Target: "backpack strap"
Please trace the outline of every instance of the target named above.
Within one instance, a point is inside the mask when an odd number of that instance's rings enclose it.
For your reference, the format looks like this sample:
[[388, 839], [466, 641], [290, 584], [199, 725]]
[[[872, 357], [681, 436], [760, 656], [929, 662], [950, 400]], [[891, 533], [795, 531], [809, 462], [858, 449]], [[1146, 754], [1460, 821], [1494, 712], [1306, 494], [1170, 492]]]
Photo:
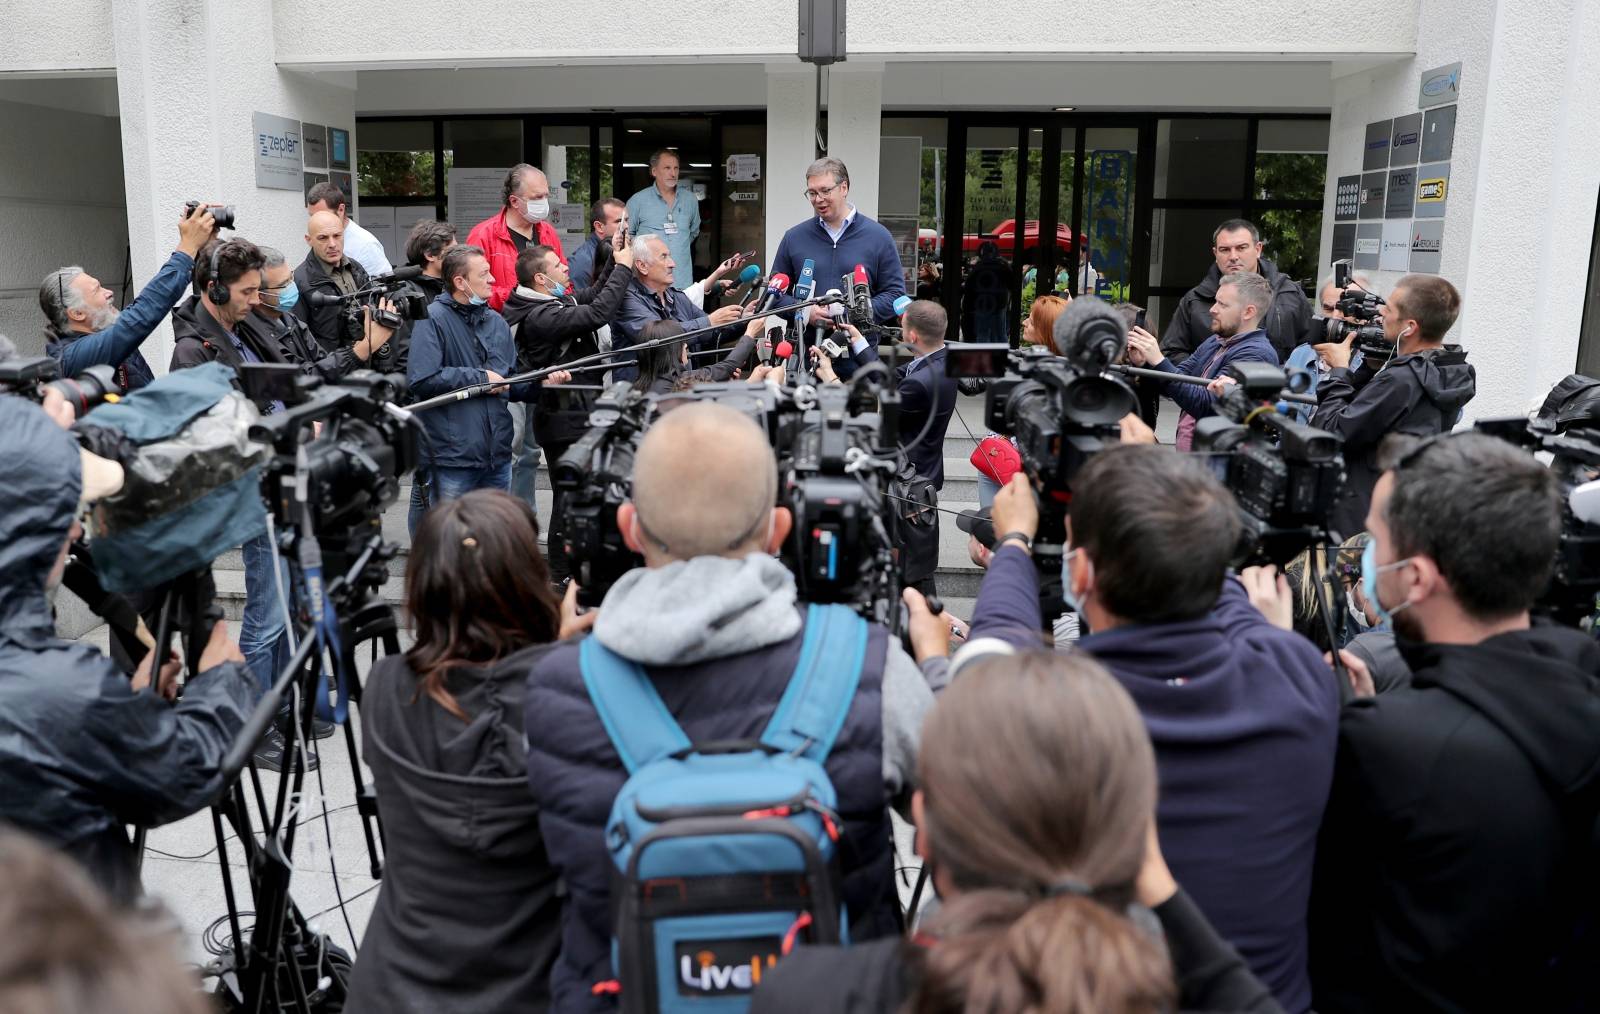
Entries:
[[644, 765], [690, 747], [690, 741], [671, 715], [642, 666], [606, 648], [594, 637], [584, 638], [579, 650], [580, 667], [585, 686], [607, 733], [629, 775]]
[[765, 744], [821, 763], [827, 756], [844, 723], [859, 684], [868, 638], [867, 623], [845, 605], [808, 605], [801, 650], [796, 669], [760, 740]]

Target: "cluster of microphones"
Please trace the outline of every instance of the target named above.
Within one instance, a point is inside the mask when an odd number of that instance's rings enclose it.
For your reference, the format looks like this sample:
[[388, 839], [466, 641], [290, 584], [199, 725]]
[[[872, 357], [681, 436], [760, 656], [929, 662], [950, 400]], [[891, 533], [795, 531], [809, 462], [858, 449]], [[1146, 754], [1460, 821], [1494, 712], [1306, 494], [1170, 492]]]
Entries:
[[[763, 291], [761, 270], [756, 264], [747, 265], [740, 273], [736, 285], [746, 287], [739, 302], [746, 302], [761, 289], [761, 295], [752, 316], [768, 315], [787, 294], [795, 302], [806, 303], [816, 297], [815, 262], [806, 258], [796, 281], [780, 271], [767, 279]], [[842, 331], [849, 325], [868, 327], [874, 323], [869, 275], [864, 265], [856, 264], [850, 273], [841, 277], [841, 285], [822, 294], [833, 301], [825, 304], [831, 330]], [[788, 360], [794, 353], [793, 343], [780, 337], [788, 324], [776, 315], [757, 346], [758, 360], [764, 364]], [[845, 354], [847, 349], [830, 338], [824, 338], [818, 346], [835, 358]], [[806, 328], [809, 307], [802, 307], [794, 312], [793, 323], [798, 334]], [[902, 296], [894, 303], [897, 316], [911, 302], [909, 297]]]

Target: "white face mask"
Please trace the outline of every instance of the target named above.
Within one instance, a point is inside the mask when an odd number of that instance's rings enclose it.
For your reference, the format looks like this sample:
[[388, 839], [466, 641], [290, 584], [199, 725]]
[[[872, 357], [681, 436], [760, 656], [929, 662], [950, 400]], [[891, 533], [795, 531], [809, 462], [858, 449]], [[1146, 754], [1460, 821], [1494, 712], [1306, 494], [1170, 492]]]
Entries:
[[1365, 632], [1371, 629], [1372, 625], [1364, 611], [1357, 605], [1353, 589], [1346, 591], [1346, 599], [1347, 611], [1356, 629], [1360, 632]]
[[1067, 606], [1076, 614], [1082, 615], [1082, 603], [1072, 588], [1073, 557], [1081, 551], [1068, 546], [1063, 554], [1062, 577], [1063, 599]]
[[548, 197], [532, 200], [524, 200], [525, 215], [531, 222], [541, 222], [549, 218], [550, 208]]

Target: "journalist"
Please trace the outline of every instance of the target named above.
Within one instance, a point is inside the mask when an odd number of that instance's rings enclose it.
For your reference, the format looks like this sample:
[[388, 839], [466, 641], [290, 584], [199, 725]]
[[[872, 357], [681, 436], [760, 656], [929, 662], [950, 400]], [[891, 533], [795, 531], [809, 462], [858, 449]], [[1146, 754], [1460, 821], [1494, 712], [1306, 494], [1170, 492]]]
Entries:
[[117, 382], [124, 392], [146, 386], [155, 376], [138, 348], [179, 301], [188, 288], [198, 252], [213, 234], [215, 224], [207, 205], [199, 204], [179, 220], [180, 243], [165, 265], [133, 301], [121, 311], [114, 305], [112, 292], [78, 266], [63, 267], [44, 278], [39, 291], [40, 307], [46, 319], [46, 352], [58, 362], [63, 376], [73, 376], [94, 365], [114, 365]]
[[1340, 499], [1330, 514], [1329, 525], [1344, 537], [1362, 530], [1374, 488], [1382, 471], [1378, 461], [1381, 442], [1390, 432], [1422, 437], [1452, 429], [1475, 394], [1476, 373], [1460, 345], [1445, 343], [1445, 337], [1459, 315], [1462, 297], [1452, 284], [1438, 276], [1411, 274], [1401, 278], [1380, 310], [1386, 342], [1395, 344], [1394, 355], [1384, 364], [1371, 357], [1351, 369], [1353, 338], [1315, 346], [1332, 368], [1317, 390], [1318, 404], [1310, 424], [1342, 437], [1347, 477]]
[[[420, 293], [429, 304], [445, 291], [442, 269], [443, 256], [457, 244], [455, 225], [439, 220], [423, 220], [414, 225], [406, 240], [407, 264], [422, 268], [422, 275], [407, 283], [416, 291]], [[414, 531], [422, 515], [429, 507], [429, 481], [426, 466], [421, 464], [412, 472], [408, 522], [408, 529]], [[407, 341], [409, 345], [409, 331], [415, 322], [406, 321]]]
[[[793, 519], [786, 508], [775, 507], [777, 468], [765, 434], [749, 417], [725, 406], [695, 402], [667, 413], [647, 431], [636, 456], [631, 500], [618, 509], [617, 521], [627, 546], [643, 555], [647, 565], [621, 577], [596, 611], [575, 617], [576, 587], [569, 587], [563, 631], [589, 626], [601, 645], [643, 666], [673, 716], [695, 743], [754, 738], [761, 731], [794, 672], [806, 615], [792, 574], [773, 556], [788, 536]], [[567, 885], [561, 953], [551, 979], [554, 1011], [615, 1010], [615, 998], [593, 993], [594, 984], [612, 979], [608, 871], [604, 824], [626, 772], [585, 688], [579, 657], [581, 641], [569, 639], [530, 667], [525, 724], [529, 745], [528, 773], [550, 857]], [[908, 793], [915, 768], [918, 731], [932, 700], [929, 679], [943, 680], [944, 659], [928, 661], [928, 678], [883, 628], [869, 625], [858, 690], [824, 768], [838, 793], [842, 827], [843, 896], [852, 920], [852, 941], [899, 933], [887, 808]], [[917, 628], [940, 627], [913, 592], [908, 592]]]
[[77, 860], [114, 899], [127, 904], [139, 895], [138, 862], [124, 825], [158, 825], [185, 817], [212, 802], [222, 787], [220, 765], [247, 717], [256, 694], [242, 655], [218, 623], [201, 655], [198, 674], [188, 678], [181, 700], [172, 705], [179, 665], [147, 654], [132, 682], [110, 660], [89, 645], [57, 639], [49, 601], [61, 579], [69, 545], [82, 530], [76, 520], [88, 504], [121, 488], [121, 466], [82, 453], [71, 435], [36, 406], [20, 397], [0, 397], [0, 696], [0, 819], [37, 835]]
[[542, 170], [525, 163], [520, 163], [508, 170], [502, 188], [502, 211], [478, 223], [469, 231], [466, 243], [480, 249], [488, 260], [491, 274], [495, 280], [487, 305], [499, 312], [515, 285], [515, 261], [518, 254], [532, 244], [549, 246], [565, 262], [560, 235], [550, 221], [550, 183]]
[[[723, 358], [706, 366], [695, 368], [690, 366], [686, 342], [649, 349], [640, 353], [638, 361], [639, 375], [634, 382], [634, 389], [654, 395], [686, 390], [699, 383], [723, 383], [736, 378], [751, 358], [763, 321], [759, 317], [750, 322], [740, 340]], [[647, 324], [639, 336], [642, 344], [679, 336], [684, 333], [683, 327], [675, 321], [658, 321]]]
[[333, 212], [321, 211], [310, 215], [305, 236], [308, 247], [307, 256], [292, 274], [300, 297], [292, 311], [305, 323], [325, 354], [353, 345], [363, 338], [361, 325], [345, 312], [345, 303], [334, 303], [312, 306], [312, 293], [335, 297], [349, 294], [368, 288], [370, 277], [361, 265], [348, 257], [344, 248], [344, 224]]
[[349, 216], [345, 194], [339, 187], [329, 182], [322, 182], [311, 187], [306, 194], [306, 205], [308, 216], [323, 211], [335, 213], [344, 227], [345, 249], [349, 256], [363, 267], [369, 275], [374, 277], [388, 274], [392, 269], [381, 241]]
[[[510, 329], [504, 319], [486, 306], [494, 284], [487, 257], [471, 244], [452, 247], [445, 255], [441, 271], [449, 290], [430, 303], [427, 317], [415, 323], [407, 375], [412, 395], [422, 400], [480, 383], [498, 384], [487, 393], [420, 413], [427, 440], [427, 459], [433, 506], [476, 488], [510, 489], [513, 427], [509, 400], [525, 401], [537, 396], [539, 383], [502, 384], [506, 376], [514, 373], [516, 353]], [[570, 378], [559, 372], [544, 381], [552, 386]]]
[[[675, 320], [687, 331], [725, 324], [742, 316], [742, 307], [732, 304], [721, 307], [707, 314], [683, 292], [674, 286], [677, 264], [663, 238], [656, 234], [638, 234], [632, 240], [633, 278], [612, 328], [613, 347], [620, 351], [640, 342], [640, 331], [652, 321]], [[637, 365], [630, 359], [613, 368], [612, 376], [615, 381], [632, 381], [638, 377]], [[693, 348], [709, 348], [716, 344], [718, 332], [712, 332], [692, 340]]]
[[[633, 253], [630, 247], [604, 248], [598, 261], [600, 271], [593, 285], [578, 289], [552, 248], [541, 246], [528, 247], [517, 258], [518, 285], [501, 311], [514, 332], [518, 371], [541, 369], [595, 354], [610, 346], [609, 322], [617, 315], [632, 278]], [[515, 448], [532, 442], [535, 448], [531, 458], [520, 456], [514, 467], [513, 483], [527, 482], [527, 489], [516, 491], [532, 504], [539, 447], [553, 465], [587, 429], [589, 411], [596, 399], [596, 392], [563, 387], [542, 391], [538, 400], [525, 406], [533, 441], [513, 439]], [[554, 490], [548, 537], [551, 572], [558, 583], [570, 576], [565, 548], [564, 493]], [[605, 375], [603, 369], [577, 373], [579, 385], [597, 386]], [[613, 247], [620, 238], [613, 234]]]
[[692, 187], [679, 183], [681, 164], [675, 149], [665, 148], [656, 151], [649, 157], [649, 171], [654, 183], [631, 195], [625, 206], [626, 219], [635, 235], [653, 234], [661, 237], [674, 261], [682, 268], [682, 276], [673, 284], [680, 289], [687, 288], [693, 277], [693, 244], [701, 229], [699, 202]]
[[1263, 281], [1270, 298], [1256, 324], [1265, 330], [1275, 354], [1274, 362], [1284, 362], [1294, 348], [1306, 341], [1310, 331], [1311, 307], [1299, 283], [1279, 271], [1274, 263], [1262, 257], [1264, 245], [1256, 224], [1240, 218], [1222, 222], [1214, 231], [1212, 251], [1215, 261], [1202, 281], [1183, 296], [1159, 344], [1162, 355], [1181, 361], [1198, 351], [1208, 336], [1214, 333], [1207, 315], [1228, 275], [1242, 273], [1258, 276]]
[[[1312, 944], [1315, 1000], [1321, 1011], [1436, 1010], [1580, 1010], [1594, 997], [1595, 912], [1592, 892], [1596, 820], [1600, 813], [1600, 647], [1582, 631], [1530, 622], [1529, 611], [1548, 583], [1560, 538], [1562, 506], [1557, 479], [1531, 455], [1487, 435], [1467, 433], [1429, 439], [1405, 453], [1378, 479], [1365, 523], [1371, 535], [1361, 572], [1368, 602], [1396, 631], [1400, 651], [1413, 672], [1410, 683], [1348, 705], [1340, 716], [1337, 771], [1318, 849]], [[1356, 683], [1371, 688], [1358, 658], [1344, 653]]]
[[618, 233], [626, 231], [627, 216], [625, 203], [616, 197], [605, 197], [595, 203], [590, 212], [590, 234], [579, 248], [571, 254], [569, 265], [572, 287], [576, 290], [586, 289], [596, 280], [597, 266], [605, 250], [615, 248], [614, 239]]
[[527, 785], [523, 712], [526, 669], [557, 639], [560, 609], [539, 550], [536, 517], [524, 502], [496, 490], [477, 490], [441, 505], [422, 521], [407, 561], [404, 600], [417, 639], [404, 654], [387, 656], [375, 664], [362, 695], [362, 753], [373, 774], [386, 843], [383, 885], [357, 957], [345, 1012], [542, 1010], [548, 1003], [548, 979], [559, 945], [561, 894], [540, 835], [537, 807]]
[[[878, 323], [891, 323], [896, 317], [894, 302], [905, 293], [903, 266], [892, 234], [881, 224], [858, 211], [849, 200], [850, 182], [847, 166], [837, 158], [816, 159], [806, 170], [805, 195], [816, 216], [787, 229], [778, 246], [771, 273], [782, 273], [797, 281], [805, 260], [813, 261], [817, 295], [840, 285], [841, 279], [859, 264], [867, 270], [874, 318]], [[810, 310], [811, 320], [823, 320], [828, 312], [821, 306]]]
[[325, 353], [303, 321], [292, 313], [301, 295], [282, 251], [264, 246], [258, 248], [263, 260], [258, 304], [239, 322], [238, 333], [249, 345], [263, 348], [275, 345], [286, 361], [298, 364], [304, 373], [329, 381], [336, 381], [356, 369], [364, 368], [374, 355], [387, 346], [395, 332], [367, 319], [367, 335], [360, 341]]
[[[1162, 849], [1175, 874], [1219, 932], [1237, 948], [1287, 1011], [1310, 1009], [1306, 930], [1314, 848], [1332, 774], [1339, 695], [1331, 672], [1311, 643], [1268, 622], [1227, 567], [1240, 535], [1239, 511], [1231, 495], [1200, 462], [1165, 447], [1118, 446], [1096, 454], [1073, 480], [1062, 593], [1091, 631], [1077, 645], [1105, 665], [1135, 699], [1154, 745], [1161, 788], [1157, 814]], [[1025, 477], [1019, 475], [996, 497], [991, 518], [999, 540], [976, 602], [970, 638], [951, 663], [959, 671], [969, 657], [1038, 644], [1040, 613], [1031, 542], [1039, 521], [1035, 499]]]
[[907, 1010], [1083, 1012], [1183, 1010], [1277, 1012], [1282, 1010], [1173, 879], [1154, 837], [1156, 766], [1138, 711], [1124, 690], [1087, 655], [1034, 654], [983, 663], [944, 692], [925, 723], [914, 803], [917, 848], [942, 903], [911, 940], [896, 936], [847, 947], [801, 946], [763, 977], [750, 1006], [753, 1014], [863, 1014]]

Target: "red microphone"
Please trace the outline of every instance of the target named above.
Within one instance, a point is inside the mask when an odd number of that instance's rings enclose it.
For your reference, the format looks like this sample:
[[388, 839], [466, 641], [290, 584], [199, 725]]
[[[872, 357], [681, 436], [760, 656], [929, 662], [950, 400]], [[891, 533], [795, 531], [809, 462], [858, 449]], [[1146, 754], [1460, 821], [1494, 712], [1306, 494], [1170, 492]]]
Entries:
[[864, 265], [858, 264], [854, 267], [851, 279], [848, 305], [850, 321], [861, 328], [873, 323], [873, 315], [869, 277]]
[[793, 355], [793, 347], [790, 341], [786, 339], [779, 342], [774, 351], [776, 358], [780, 360], [787, 360]]
[[762, 301], [755, 311], [754, 315], [766, 314], [772, 307], [779, 297], [788, 290], [790, 282], [788, 276], [782, 273], [778, 273], [771, 276]]

